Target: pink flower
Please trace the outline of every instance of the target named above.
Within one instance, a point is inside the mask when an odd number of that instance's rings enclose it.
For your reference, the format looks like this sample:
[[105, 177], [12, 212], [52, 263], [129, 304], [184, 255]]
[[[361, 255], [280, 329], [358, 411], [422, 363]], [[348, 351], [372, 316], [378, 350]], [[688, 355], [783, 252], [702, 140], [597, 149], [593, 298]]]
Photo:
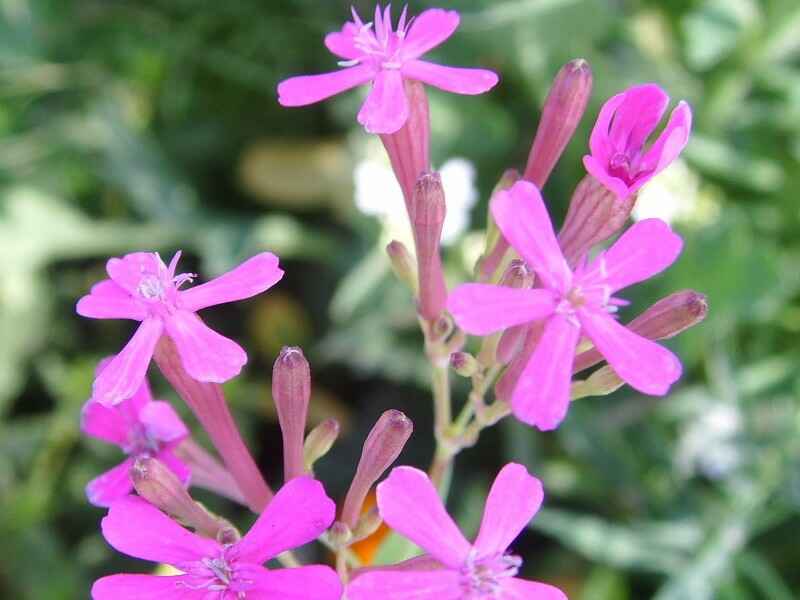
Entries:
[[265, 569], [263, 563], [281, 553], [316, 539], [334, 521], [335, 504], [327, 497], [321, 484], [309, 477], [300, 477], [289, 482], [278, 492], [247, 534], [238, 542], [226, 545], [190, 532], [141, 498], [130, 496], [114, 503], [102, 523], [102, 532], [108, 543], [121, 552], [140, 559], [170, 564], [180, 571], [181, 575], [165, 576], [122, 574], [108, 576], [96, 581], [92, 589], [92, 599], [97, 600], [256, 600], [264, 598], [307, 600], [340, 600], [342, 590], [338, 575], [329, 567], [316, 565], [287, 569]]
[[123, 462], [91, 481], [86, 488], [87, 497], [91, 503], [97, 506], [108, 506], [115, 501], [130, 494], [134, 487], [129, 472], [136, 459], [143, 456], [155, 457], [170, 469], [187, 485], [190, 477], [190, 469], [174, 454], [174, 449], [189, 436], [189, 431], [172, 407], [166, 402], [153, 400], [148, 384], [145, 380], [132, 397], [113, 407], [109, 407], [91, 399], [83, 406], [81, 418], [81, 430], [87, 435], [119, 446], [128, 457]]
[[553, 429], [564, 419], [569, 403], [572, 368], [576, 347], [583, 334], [588, 338], [621, 378], [634, 388], [646, 394], [664, 395], [681, 374], [681, 363], [670, 351], [622, 326], [612, 315], [626, 302], [612, 296], [618, 290], [656, 275], [674, 262], [682, 250], [682, 240], [660, 219], [650, 219], [637, 222], [609, 248], [590, 263], [582, 262], [573, 273], [559, 247], [541, 195], [533, 184], [523, 181], [496, 195], [492, 203], [492, 213], [498, 226], [511, 245], [536, 273], [541, 289], [520, 289], [484, 284], [464, 284], [450, 294], [448, 308], [459, 325], [468, 333], [485, 335], [525, 323], [544, 320], [544, 331], [512, 394], [511, 403], [514, 414], [521, 420], [544, 430]]
[[584, 165], [588, 172], [623, 199], [632, 195], [679, 156], [688, 142], [692, 123], [691, 108], [682, 100], [673, 111], [665, 129], [649, 149], [645, 148], [646, 141], [659, 124], [669, 102], [669, 96], [656, 84], [645, 84], [632, 87], [608, 100], [602, 108], [590, 138], [591, 155], [584, 156]]
[[376, 6], [374, 22], [365, 24], [353, 8], [353, 21], [346, 23], [340, 32], [331, 33], [325, 37], [325, 44], [332, 53], [342, 58], [342, 70], [319, 75], [295, 77], [284, 81], [278, 85], [279, 102], [284, 106], [303, 106], [315, 103], [360, 85], [372, 82], [373, 86], [358, 115], [358, 121], [370, 132], [380, 134], [396, 133], [405, 123], [409, 114], [409, 107], [403, 84], [404, 79], [417, 80], [450, 92], [472, 95], [483, 93], [495, 86], [498, 81], [497, 74], [487, 70], [448, 67], [420, 60], [421, 56], [450, 37], [458, 26], [460, 18], [457, 12], [440, 9], [427, 9], [415, 19], [407, 21], [405, 8], [394, 30], [389, 5], [381, 12], [380, 6]]
[[265, 291], [281, 279], [283, 272], [278, 266], [278, 258], [270, 253], [258, 254], [231, 271], [209, 282], [184, 291], [178, 290], [182, 285], [193, 281], [195, 274], [175, 274], [181, 253], [177, 252], [167, 267], [157, 253], [138, 252], [109, 260], [106, 268], [110, 278], [95, 284], [88, 295], [81, 298], [77, 305], [77, 313], [86, 317], [102, 319], [130, 319], [142, 322], [130, 341], [99, 375], [94, 382], [93, 398], [104, 404], [112, 405], [132, 396], [141, 385], [159, 339], [164, 333], [173, 340], [185, 369], [191, 377], [199, 381], [221, 383], [237, 376], [247, 360], [245, 352], [238, 344], [207, 327], [197, 315], [196, 311], [215, 305], [248, 298]]
[[380, 515], [391, 528], [412, 541], [440, 563], [439, 569], [422, 562], [417, 569], [415, 560], [400, 568], [371, 569], [356, 577], [347, 588], [348, 600], [523, 600], [566, 600], [565, 594], [551, 585], [515, 578], [522, 564], [522, 559], [507, 552], [509, 546], [538, 511], [543, 500], [543, 491], [540, 481], [529, 474], [523, 465], [510, 463], [501, 470], [490, 490], [478, 536], [472, 545], [466, 540], [446, 511], [435, 488], [424, 472], [410, 467], [396, 467], [387, 479], [378, 486], [377, 499]]

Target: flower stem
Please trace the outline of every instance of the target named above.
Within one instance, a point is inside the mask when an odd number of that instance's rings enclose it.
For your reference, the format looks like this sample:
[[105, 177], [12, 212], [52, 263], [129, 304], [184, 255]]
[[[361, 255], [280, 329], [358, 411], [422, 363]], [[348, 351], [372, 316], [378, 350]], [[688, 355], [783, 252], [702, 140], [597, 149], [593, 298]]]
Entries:
[[165, 336], [158, 343], [155, 353], [155, 361], [166, 378], [191, 409], [209, 436], [241, 491], [248, 507], [256, 513], [260, 513], [271, 499], [273, 494], [263, 477], [243, 440], [225, 399], [221, 386], [217, 384], [201, 382], [190, 377], [184, 368], [173, 342]]

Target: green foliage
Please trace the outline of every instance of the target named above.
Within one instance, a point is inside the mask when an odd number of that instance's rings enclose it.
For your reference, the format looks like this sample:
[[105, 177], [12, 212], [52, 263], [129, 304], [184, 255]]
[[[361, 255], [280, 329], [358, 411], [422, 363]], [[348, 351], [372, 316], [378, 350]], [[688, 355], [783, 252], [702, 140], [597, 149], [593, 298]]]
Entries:
[[[281, 470], [264, 375], [281, 343], [302, 343], [314, 365], [316, 419], [334, 414], [344, 422], [343, 442], [322, 463], [321, 474], [333, 495], [343, 492], [370, 419], [388, 405], [409, 412], [418, 428], [404, 462], [422, 464], [429, 458], [427, 380], [413, 306], [383, 257], [386, 231], [353, 208], [352, 168], [370, 150], [355, 123], [357, 92], [309, 109], [282, 110], [275, 101], [275, 84], [285, 76], [335, 67], [321, 40], [347, 16], [347, 2], [230, 0], [0, 0], [0, 400], [0, 591], [4, 597], [41, 600], [82, 598], [98, 574], [143, 567], [111, 554], [98, 534], [101, 511], [88, 507], [82, 492], [87, 481], [118, 459], [115, 450], [79, 439], [78, 420], [97, 359], [118, 347], [130, 330], [124, 323], [79, 321], [73, 303], [101, 275], [104, 257], [132, 250], [183, 248], [204, 277], [216, 274], [263, 247], [281, 254], [289, 273], [276, 294], [208, 316], [220, 329], [242, 341], [252, 359], [243, 381], [230, 386], [231, 401], [268, 475]], [[587, 57], [595, 72], [595, 93], [586, 119], [544, 192], [557, 215], [562, 214], [578, 177], [592, 119], [604, 98], [633, 82], [656, 81], [694, 107], [696, 132], [671, 195], [689, 205], [675, 225], [687, 242], [679, 264], [662, 277], [630, 294], [632, 315], [669, 291], [690, 287], [708, 293], [711, 311], [705, 324], [673, 341], [687, 369], [683, 382], [667, 399], [644, 398], [624, 388], [610, 397], [579, 400], [561, 430], [546, 435], [506, 422], [458, 459], [456, 511], [474, 529], [486, 483], [507, 459], [525, 463], [546, 482], [546, 507], [518, 543], [532, 577], [553, 582], [581, 600], [787, 599], [797, 597], [800, 586], [800, 374], [800, 244], [800, 5], [794, 0], [711, 0], [668, 2], [649, 0], [467, 0], [449, 3], [463, 12], [463, 28], [435, 57], [457, 64], [490, 66], [503, 73], [502, 87], [477, 99], [431, 92], [435, 164], [457, 154], [476, 163], [482, 202], [474, 211], [474, 230], [483, 226], [487, 194], [504, 168], [523, 165], [542, 101], [557, 67], [575, 56]], [[453, 281], [467, 276], [477, 239], [468, 235], [450, 249], [445, 260]], [[436, 3], [412, 2], [413, 12]]]

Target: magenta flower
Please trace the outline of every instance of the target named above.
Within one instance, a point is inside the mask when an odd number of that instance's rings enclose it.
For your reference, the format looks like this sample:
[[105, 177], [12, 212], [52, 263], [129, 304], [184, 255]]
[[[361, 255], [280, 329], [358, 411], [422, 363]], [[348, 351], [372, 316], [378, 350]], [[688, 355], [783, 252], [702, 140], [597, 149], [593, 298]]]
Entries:
[[106, 406], [92, 399], [83, 406], [81, 417], [81, 429], [84, 434], [119, 446], [127, 456], [123, 462], [91, 481], [86, 488], [87, 497], [92, 504], [105, 507], [131, 493], [133, 486], [129, 471], [137, 458], [145, 456], [154, 457], [171, 469], [186, 485], [189, 481], [190, 469], [174, 453], [175, 448], [189, 436], [189, 431], [171, 405], [166, 402], [153, 400], [148, 384], [145, 380], [133, 396], [113, 407]]
[[498, 76], [489, 70], [447, 67], [419, 59], [423, 55], [449, 38], [458, 26], [460, 19], [458, 12], [439, 9], [428, 9], [415, 18], [407, 21], [405, 8], [394, 30], [389, 5], [381, 12], [380, 6], [376, 6], [374, 22], [365, 24], [353, 8], [353, 21], [345, 24], [341, 31], [326, 35], [325, 43], [330, 51], [344, 60], [340, 64], [342, 70], [319, 75], [295, 77], [281, 82], [278, 87], [279, 101], [283, 106], [303, 106], [315, 103], [360, 85], [372, 82], [372, 88], [358, 115], [358, 120], [370, 133], [391, 134], [402, 128], [409, 115], [409, 106], [403, 83], [404, 79], [417, 80], [453, 93], [472, 95], [486, 92], [497, 84]]
[[423, 563], [417, 570], [412, 562], [400, 569], [371, 569], [356, 577], [347, 588], [347, 597], [352, 600], [566, 600], [566, 595], [552, 585], [515, 578], [522, 564], [522, 559], [507, 552], [509, 546], [538, 511], [543, 500], [543, 491], [540, 481], [529, 474], [523, 465], [510, 463], [501, 470], [490, 490], [478, 536], [472, 545], [468, 542], [448, 514], [435, 488], [425, 473], [410, 467], [396, 467], [387, 479], [377, 487], [377, 499], [380, 515], [391, 528], [415, 543], [440, 564], [438, 569]]
[[197, 315], [196, 311], [215, 305], [248, 298], [265, 291], [282, 278], [283, 272], [278, 266], [278, 258], [270, 253], [258, 254], [231, 271], [209, 282], [184, 291], [178, 288], [196, 278], [194, 274], [175, 274], [181, 253], [177, 252], [167, 267], [157, 253], [139, 252], [108, 260], [106, 268], [110, 278], [99, 282], [77, 303], [77, 312], [82, 316], [101, 319], [130, 319], [142, 322], [133, 336], [123, 349], [97, 377], [94, 383], [93, 398], [104, 404], [112, 405], [132, 396], [141, 385], [158, 341], [165, 333], [175, 344], [186, 372], [198, 381], [221, 383], [238, 375], [247, 360], [246, 353], [238, 344], [208, 328]]
[[559, 247], [541, 195], [532, 183], [521, 181], [508, 190], [498, 193], [492, 203], [492, 213], [498, 226], [511, 245], [536, 273], [541, 289], [520, 289], [484, 284], [464, 284], [450, 294], [448, 308], [459, 325], [470, 334], [486, 335], [525, 323], [544, 320], [544, 330], [536, 348], [522, 373], [511, 397], [512, 410], [520, 420], [544, 430], [553, 429], [563, 420], [569, 404], [572, 368], [576, 347], [582, 335], [588, 338], [621, 378], [634, 388], [646, 394], [664, 395], [681, 374], [681, 365], [676, 356], [666, 349], [619, 324], [612, 314], [627, 302], [611, 296], [619, 290], [656, 275], [674, 262], [682, 250], [682, 240], [660, 219], [649, 219], [638, 222], [619, 238], [616, 243], [589, 263], [583, 262], [572, 272]]
[[656, 84], [645, 84], [632, 87], [608, 100], [602, 108], [590, 138], [591, 155], [584, 156], [584, 165], [588, 172], [616, 194], [621, 199], [625, 199], [640, 189], [644, 184], [674, 161], [680, 154], [688, 142], [692, 123], [692, 114], [689, 105], [682, 100], [673, 111], [665, 129], [648, 150], [645, 146], [648, 138], [657, 127], [669, 103], [669, 96]]
[[314, 565], [288, 569], [266, 569], [262, 564], [281, 553], [316, 539], [334, 521], [335, 504], [327, 497], [321, 484], [309, 477], [300, 477], [289, 482], [278, 492], [247, 534], [238, 542], [226, 545], [190, 532], [141, 498], [130, 496], [114, 503], [102, 523], [102, 532], [108, 543], [121, 552], [140, 559], [169, 564], [181, 571], [181, 575], [165, 576], [121, 574], [104, 577], [96, 581], [92, 589], [92, 600], [259, 600], [263, 599], [322, 600], [339, 600], [343, 590], [335, 572], [327, 566]]

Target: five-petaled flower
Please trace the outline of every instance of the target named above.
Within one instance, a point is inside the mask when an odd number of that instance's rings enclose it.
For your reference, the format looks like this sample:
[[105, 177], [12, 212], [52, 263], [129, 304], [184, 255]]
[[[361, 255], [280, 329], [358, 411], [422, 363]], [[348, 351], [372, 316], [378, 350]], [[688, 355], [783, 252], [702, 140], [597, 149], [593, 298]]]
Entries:
[[289, 482], [278, 492], [247, 534], [238, 542], [226, 544], [191, 533], [141, 498], [130, 496], [115, 502], [102, 522], [102, 532], [107, 541], [120, 552], [145, 560], [173, 565], [182, 574], [173, 576], [121, 574], [104, 577], [93, 584], [92, 595], [93, 600], [135, 600], [165, 598], [185, 600], [256, 600], [268, 598], [290, 598], [298, 600], [340, 600], [342, 587], [336, 573], [327, 566], [315, 565], [286, 569], [266, 569], [262, 564], [281, 553], [314, 540], [329, 527], [335, 517], [335, 505], [327, 496], [319, 482], [309, 477], [300, 477]]
[[[91, 481], [86, 488], [87, 497], [92, 504], [99, 506], [107, 506], [131, 493], [133, 487], [130, 471], [136, 459], [145, 456], [154, 457], [171, 469], [184, 483], [188, 484], [191, 470], [174, 453], [175, 448], [189, 436], [189, 431], [171, 405], [166, 402], [153, 400], [148, 384], [145, 379], [132, 397], [112, 407], [100, 403], [93, 399], [88, 400], [82, 409], [81, 420], [81, 429], [84, 434], [119, 446], [128, 457], [121, 463]], [[100, 371], [107, 365], [107, 360], [105, 365], [101, 364]]]
[[330, 33], [325, 39], [325, 44], [331, 52], [344, 60], [340, 63], [342, 70], [318, 75], [294, 77], [284, 81], [278, 85], [279, 102], [284, 106], [303, 106], [315, 103], [360, 85], [372, 82], [372, 88], [358, 115], [358, 120], [370, 133], [391, 134], [402, 128], [408, 118], [409, 106], [403, 83], [404, 79], [420, 81], [449, 92], [472, 95], [486, 92], [498, 83], [497, 74], [487, 70], [449, 67], [421, 60], [421, 56], [450, 37], [458, 26], [460, 19], [458, 12], [439, 9], [430, 9], [423, 12], [415, 19], [407, 20], [405, 8], [401, 14], [397, 27], [393, 28], [389, 5], [382, 12], [378, 4], [373, 22], [365, 24], [353, 8], [353, 21], [346, 23], [340, 32]]
[[268, 289], [281, 279], [283, 272], [278, 266], [278, 258], [270, 253], [258, 254], [231, 271], [204, 284], [181, 291], [179, 287], [194, 280], [194, 274], [175, 274], [181, 253], [177, 252], [167, 267], [157, 253], [138, 252], [109, 260], [106, 269], [110, 278], [97, 283], [77, 304], [77, 312], [82, 316], [101, 319], [133, 319], [141, 322], [135, 334], [119, 354], [100, 372], [94, 383], [93, 399], [110, 406], [132, 396], [141, 385], [159, 339], [165, 333], [174, 342], [185, 370], [190, 376], [199, 381], [221, 383], [238, 375], [248, 356], [238, 344], [212, 330], [196, 315], [196, 311], [215, 305], [249, 298]]
[[544, 328], [537, 346], [516, 385], [511, 400], [513, 412], [520, 420], [544, 430], [554, 429], [563, 420], [569, 405], [572, 368], [576, 347], [582, 335], [586, 336], [625, 382], [643, 393], [662, 396], [680, 376], [682, 368], [676, 356], [667, 349], [633, 332], [617, 322], [612, 313], [627, 302], [612, 296], [618, 290], [656, 275], [674, 262], [682, 250], [682, 240], [660, 219], [649, 219], [638, 222], [619, 238], [615, 244], [588, 263], [584, 260], [573, 273], [559, 248], [545, 205], [538, 189], [530, 182], [519, 182], [508, 191], [500, 192], [492, 203], [492, 213], [498, 226], [511, 245], [536, 273], [541, 287], [536, 289], [520, 289], [484, 284], [464, 284], [455, 289], [449, 297], [448, 308], [459, 325], [468, 333], [485, 335], [524, 323], [543, 321]]
[[446, 600], [454, 599], [475, 600], [517, 599], [534, 600], [566, 600], [566, 596], [558, 588], [542, 583], [524, 580], [516, 577], [522, 562], [521, 558], [508, 552], [508, 548], [537, 512], [543, 500], [543, 491], [540, 481], [528, 473], [524, 466], [510, 463], [501, 470], [489, 492], [479, 533], [472, 545], [467, 541], [447, 512], [434, 486], [425, 473], [410, 467], [396, 467], [385, 481], [377, 487], [379, 514], [391, 528], [412, 541], [439, 563], [437, 569], [428, 565], [417, 571], [412, 564], [400, 569], [371, 569], [355, 577], [346, 590], [349, 600]]
[[584, 165], [588, 172], [616, 194], [622, 200], [637, 192], [644, 184], [674, 161], [685, 148], [691, 132], [692, 114], [689, 105], [682, 101], [674, 109], [664, 130], [655, 142], [647, 149], [645, 144], [660, 122], [669, 102], [669, 96], [656, 84], [644, 84], [632, 87], [610, 98], [602, 108], [590, 138], [591, 154], [584, 157]]

